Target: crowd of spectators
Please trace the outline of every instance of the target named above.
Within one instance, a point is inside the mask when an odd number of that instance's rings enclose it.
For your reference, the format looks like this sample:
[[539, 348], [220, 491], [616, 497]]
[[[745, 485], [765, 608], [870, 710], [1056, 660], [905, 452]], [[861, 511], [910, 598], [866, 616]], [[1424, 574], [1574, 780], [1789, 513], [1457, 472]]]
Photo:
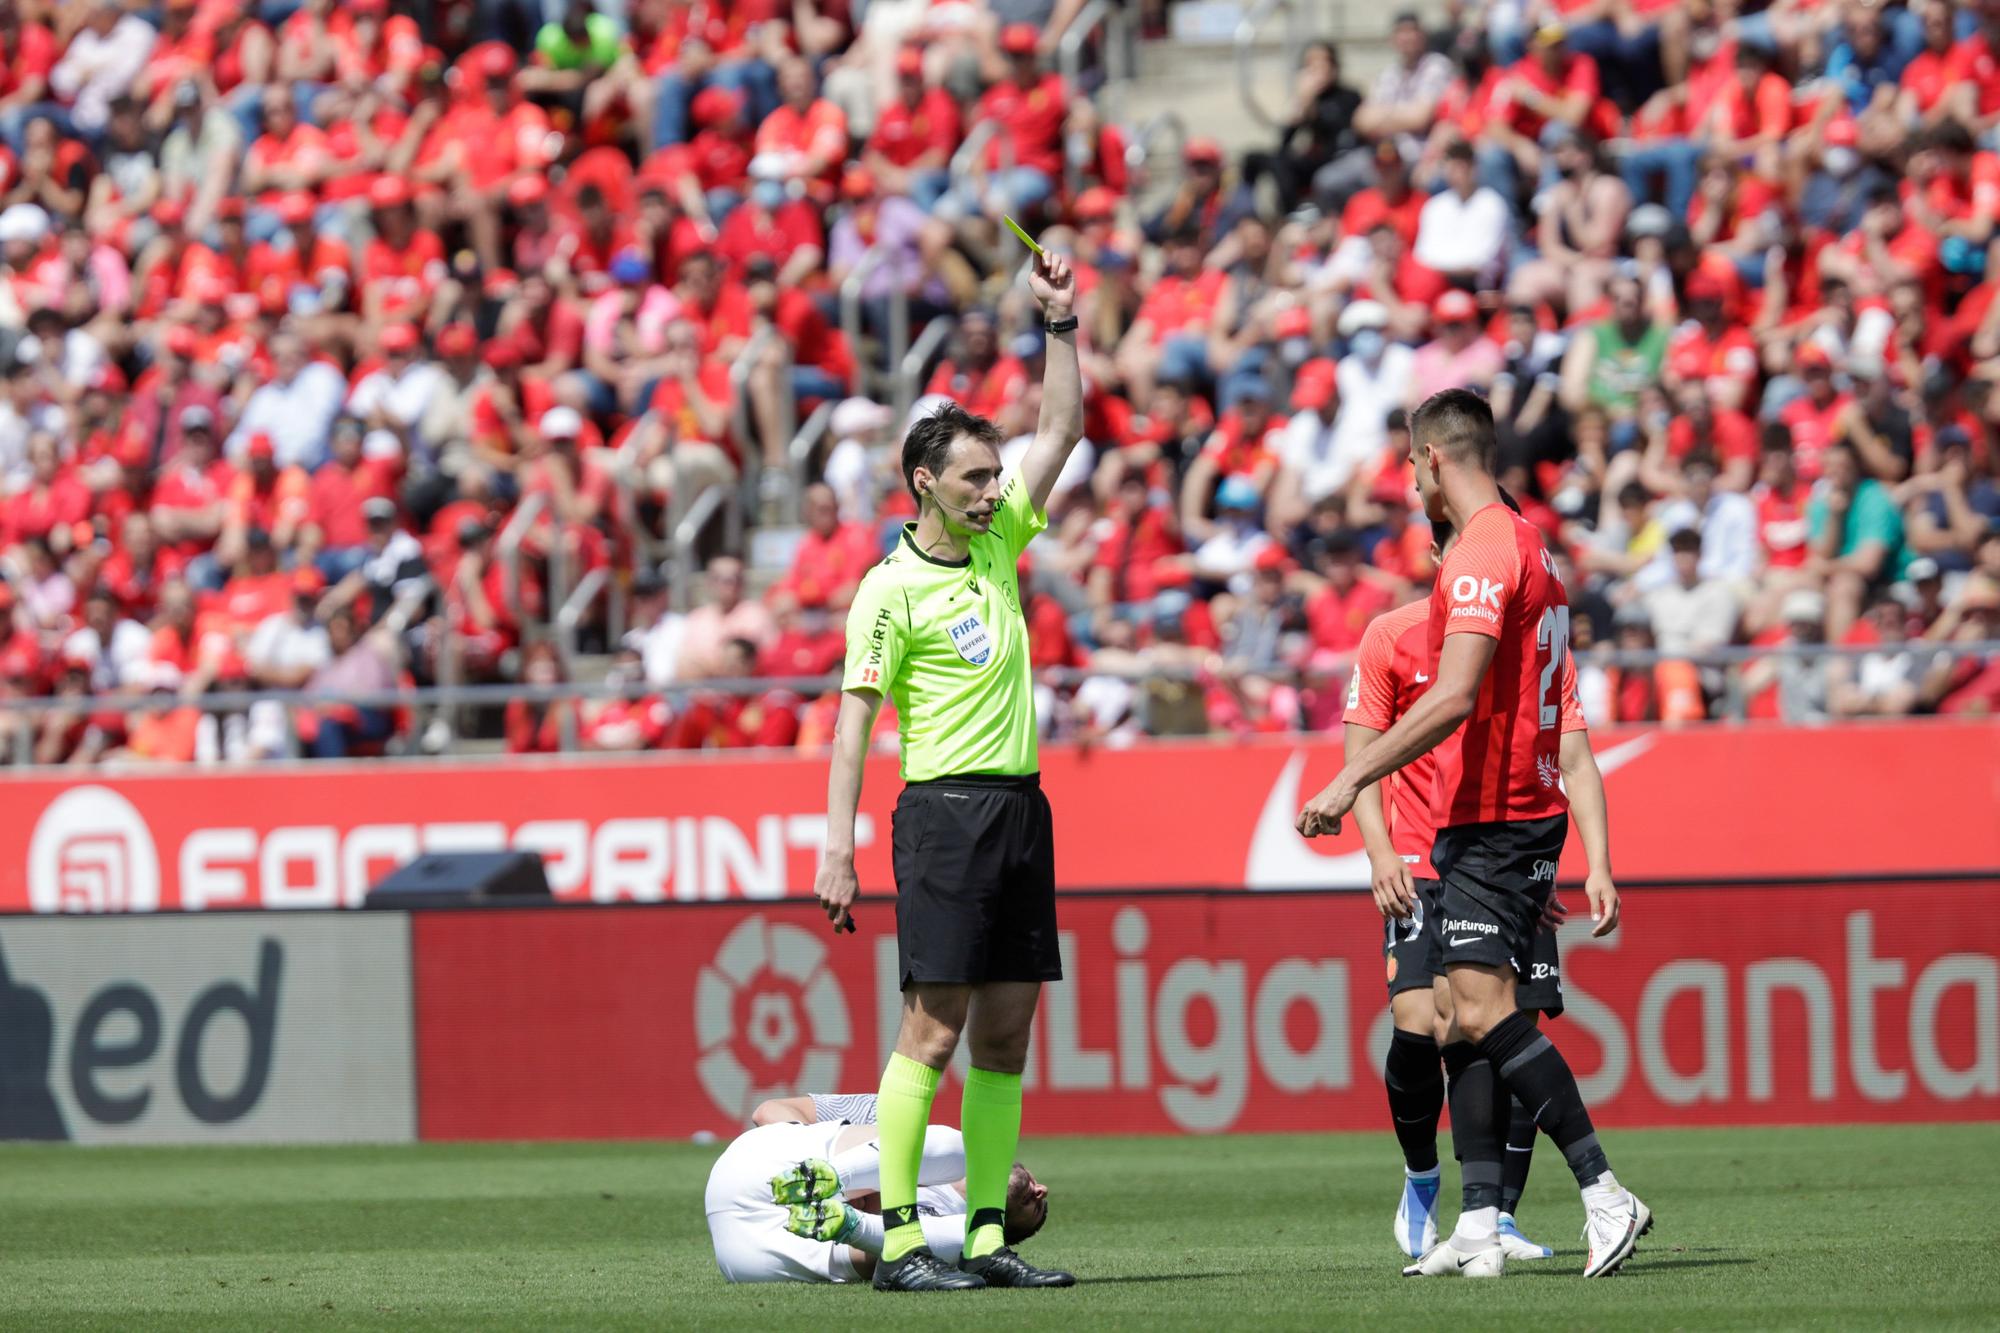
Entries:
[[[1081, 0], [874, 1], [857, 24], [843, 0], [67, 0], [0, 0], [0, 695], [57, 697], [57, 711], [6, 713], [9, 753], [47, 763], [354, 754], [442, 739], [405, 710], [334, 703], [202, 713], [205, 691], [367, 693], [438, 680], [559, 683], [575, 666], [547, 630], [556, 599], [596, 569], [617, 589], [584, 614], [617, 683], [664, 693], [580, 704], [516, 701], [498, 722], [512, 750], [824, 744], [832, 700], [807, 684], [748, 694], [704, 682], [821, 677], [840, 662], [846, 599], [911, 509], [896, 463], [901, 429], [871, 376], [895, 307], [956, 323], [921, 387], [993, 418], [1021, 449], [1039, 410], [1040, 337], [1000, 215], [1028, 222], [1078, 270], [1088, 430], [1023, 571], [1045, 729], [1062, 737], [1301, 730], [1337, 722], [1345, 668], [1370, 617], [1427, 589], [1430, 537], [1411, 490], [1407, 409], [1447, 385], [1487, 391], [1501, 425], [1503, 479], [1563, 563], [1586, 713], [1596, 722], [1994, 711], [2000, 661], [1940, 649], [2000, 637], [2000, 2], [1498, 0], [1460, 5], [1442, 33], [1398, 16], [1389, 67], [1361, 90], [1328, 42], [1303, 50], [1280, 138], [1238, 159], [1197, 135], [1171, 161], [1145, 160], [1053, 62]], [[832, 406], [788, 570], [747, 571], [735, 550], [708, 561], [692, 611], [656, 562], [668, 515], [707, 486], [742, 487], [755, 523], [788, 512], [790, 424]], [[1776, 655], [1727, 673], [1699, 660], [1716, 647], [1828, 642], [1869, 649], [1840, 661]], [[869, 255], [858, 341], [841, 324], [838, 291]], [[1667, 654], [1645, 669], [1601, 661], [1608, 646]], [[115, 693], [149, 699], [138, 713], [93, 704]]]

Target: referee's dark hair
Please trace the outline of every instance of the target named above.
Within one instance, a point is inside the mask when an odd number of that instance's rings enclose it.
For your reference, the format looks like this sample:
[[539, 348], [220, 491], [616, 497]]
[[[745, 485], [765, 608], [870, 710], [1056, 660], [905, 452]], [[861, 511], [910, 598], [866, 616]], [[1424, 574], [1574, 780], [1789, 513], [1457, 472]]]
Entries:
[[1410, 422], [1413, 445], [1432, 445], [1456, 463], [1474, 463], [1489, 470], [1498, 445], [1491, 407], [1485, 398], [1470, 389], [1452, 388], [1434, 393], [1418, 407]]
[[1003, 442], [1002, 433], [996, 424], [967, 410], [955, 403], [945, 402], [910, 427], [902, 446], [902, 471], [911, 496], [920, 500], [914, 479], [915, 472], [920, 466], [938, 477], [947, 465], [951, 446], [960, 436], [967, 436], [997, 449]]

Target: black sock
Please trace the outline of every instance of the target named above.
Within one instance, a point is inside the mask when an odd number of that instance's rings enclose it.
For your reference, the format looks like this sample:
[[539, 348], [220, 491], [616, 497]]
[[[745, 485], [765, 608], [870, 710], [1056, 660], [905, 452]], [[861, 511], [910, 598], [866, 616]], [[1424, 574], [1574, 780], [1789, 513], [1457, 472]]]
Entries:
[[1438, 1048], [1432, 1036], [1396, 1029], [1385, 1060], [1384, 1080], [1395, 1131], [1410, 1172], [1427, 1172], [1438, 1168], [1437, 1129], [1444, 1102], [1445, 1090]]
[[1500, 1208], [1503, 1213], [1514, 1214], [1524, 1191], [1532, 1160], [1532, 1151], [1538, 1128], [1531, 1113], [1518, 1098], [1510, 1096], [1511, 1110], [1504, 1157]]
[[1451, 1110], [1454, 1153], [1461, 1166], [1463, 1210], [1499, 1207], [1504, 1150], [1501, 1123], [1495, 1113], [1497, 1080], [1492, 1063], [1473, 1044], [1458, 1042], [1443, 1047], [1443, 1061], [1448, 1077], [1448, 1094]]
[[[1573, 1074], [1561, 1054], [1524, 1011], [1516, 1011], [1489, 1031], [1477, 1048], [1494, 1067], [1502, 1084], [1530, 1110], [1537, 1125], [1554, 1140], [1563, 1153], [1580, 1187], [1589, 1185], [1610, 1171]], [[1452, 1103], [1455, 1121], [1458, 1103], [1455, 1097]]]

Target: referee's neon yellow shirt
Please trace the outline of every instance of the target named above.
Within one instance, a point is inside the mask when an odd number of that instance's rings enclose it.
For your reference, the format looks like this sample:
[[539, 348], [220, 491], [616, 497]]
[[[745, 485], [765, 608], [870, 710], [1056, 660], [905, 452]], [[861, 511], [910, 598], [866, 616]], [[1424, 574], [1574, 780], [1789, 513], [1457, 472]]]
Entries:
[[1006, 482], [989, 532], [973, 536], [966, 562], [944, 562], [917, 550], [908, 524], [896, 546], [861, 582], [847, 619], [844, 689], [883, 692], [894, 700], [899, 716], [901, 774], [906, 783], [964, 774], [1028, 775], [1038, 772], [1038, 746], [1027, 633], [1018, 586], [1017, 560], [1030, 540], [1047, 527], [1046, 515], [1036, 513], [1018, 476]]

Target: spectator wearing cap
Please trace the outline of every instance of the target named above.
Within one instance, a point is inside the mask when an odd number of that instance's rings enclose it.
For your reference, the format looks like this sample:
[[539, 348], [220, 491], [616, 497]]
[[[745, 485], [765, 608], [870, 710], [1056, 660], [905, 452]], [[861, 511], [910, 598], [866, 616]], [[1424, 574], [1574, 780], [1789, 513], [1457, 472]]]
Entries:
[[228, 498], [235, 483], [235, 469], [217, 457], [213, 421], [198, 408], [182, 414], [182, 446], [164, 466], [151, 496], [150, 517], [159, 537], [180, 560], [188, 563], [188, 581], [208, 591], [220, 586], [223, 570], [209, 553], [228, 519]]
[[659, 568], [643, 564], [634, 571], [630, 588], [629, 628], [621, 642], [621, 651], [637, 654], [644, 681], [655, 687], [666, 685], [679, 678], [678, 659], [681, 637], [685, 627], [685, 616], [671, 607], [668, 585]]
[[1835, 380], [1831, 358], [1818, 342], [1806, 342], [1799, 347], [1792, 361], [1804, 391], [1783, 406], [1776, 416], [1790, 431], [1801, 475], [1810, 481], [1819, 477], [1823, 453], [1836, 437], [1836, 429], [1854, 403], [1851, 395], [1843, 392]]
[[1232, 478], [1249, 486], [1260, 508], [1277, 474], [1280, 461], [1275, 449], [1287, 420], [1273, 413], [1270, 386], [1263, 378], [1247, 378], [1241, 383], [1235, 404], [1224, 413], [1187, 469], [1182, 485], [1181, 518], [1183, 531], [1197, 544], [1204, 543], [1215, 527], [1208, 517], [1211, 507], [1222, 509], [1221, 490]]
[[1565, 131], [1574, 134], [1591, 123], [1603, 91], [1597, 58], [1569, 45], [1569, 29], [1560, 21], [1546, 21], [1537, 29], [1529, 53], [1505, 68], [1496, 84], [1477, 157], [1479, 179], [1511, 204], [1519, 198], [1523, 183], [1548, 183], [1551, 173], [1544, 169], [1544, 157]]
[[874, 128], [864, 148], [862, 162], [888, 194], [906, 196], [927, 214], [950, 187], [949, 162], [963, 138], [962, 117], [957, 103], [944, 88], [926, 86], [922, 50], [915, 46], [902, 46], [896, 54], [896, 93], [878, 109]]
[[534, 530], [534, 545], [544, 552], [560, 541], [573, 579], [608, 562], [606, 532], [614, 502], [615, 484], [599, 432], [577, 409], [559, 404], [542, 414], [518, 473], [521, 496], [542, 495], [548, 507]]
[[1860, 614], [1871, 587], [1897, 580], [1908, 557], [1901, 514], [1888, 487], [1864, 474], [1857, 451], [1843, 440], [1828, 447], [1823, 457], [1824, 474], [1807, 505], [1809, 555], [1808, 568], [1824, 577], [1828, 603], [1827, 634], [1838, 640]]
[[432, 301], [448, 274], [442, 241], [435, 232], [418, 225], [409, 184], [400, 177], [384, 175], [373, 182], [367, 195], [373, 236], [364, 248], [356, 277], [361, 293], [361, 312], [366, 323], [378, 325], [394, 315], [421, 324], [427, 319]]
[[1511, 207], [1502, 195], [1479, 181], [1471, 145], [1456, 143], [1446, 150], [1444, 168], [1446, 189], [1430, 197], [1422, 209], [1414, 252], [1415, 261], [1461, 285], [1488, 287], [1495, 285], [1505, 258], [1510, 234], [1514, 225]]
[[805, 529], [786, 574], [767, 591], [767, 598], [776, 608], [816, 607], [842, 611], [849, 605], [861, 578], [880, 556], [880, 544], [867, 524], [842, 521], [838, 500], [832, 487], [820, 482], [805, 489], [800, 510]]
[[297, 550], [312, 519], [309, 477], [301, 467], [279, 468], [275, 460], [275, 447], [269, 436], [260, 434], [252, 437], [245, 448], [245, 467], [235, 475], [228, 493], [228, 512], [218, 546], [218, 559], [228, 564], [239, 558], [249, 532], [263, 532], [276, 552], [288, 558]]
[[872, 523], [877, 517], [881, 499], [898, 485], [899, 462], [888, 447], [888, 429], [895, 423], [890, 409], [859, 396], [845, 399], [834, 407], [828, 421], [828, 433], [834, 441], [823, 469], [823, 479], [835, 492], [843, 522]]
[[[710, 86], [740, 93], [746, 100], [748, 117], [758, 123], [780, 102], [769, 44], [760, 49], [750, 43], [749, 25], [721, 6], [689, 6], [670, 9], [665, 22], [641, 49], [645, 72], [654, 76], [650, 97], [653, 149], [686, 142], [691, 99]], [[767, 39], [783, 31], [783, 27], [765, 30]]]
[[1331, 41], [1314, 41], [1300, 53], [1290, 110], [1282, 125], [1275, 150], [1246, 154], [1242, 170], [1248, 187], [1269, 176], [1277, 193], [1280, 210], [1288, 212], [1309, 198], [1335, 209], [1372, 177], [1372, 155], [1357, 131], [1356, 118], [1363, 101], [1361, 94], [1342, 81], [1339, 50]]
[[482, 356], [488, 374], [472, 389], [471, 428], [467, 437], [468, 453], [448, 446], [442, 461], [442, 468], [450, 474], [469, 460], [502, 473], [511, 473], [521, 452], [527, 447], [529, 433], [542, 414], [557, 403], [555, 389], [548, 381], [526, 374], [519, 344], [510, 336], [494, 338], [485, 345]]
[[[1830, 719], [1831, 668], [1826, 658], [1808, 658], [1787, 654], [1752, 661], [1742, 674], [1741, 689], [1753, 698], [1775, 687], [1776, 710], [1782, 720], [1793, 723], [1820, 722]], [[1799, 588], [1784, 596], [1780, 616], [1782, 635], [1776, 642], [1780, 646], [1814, 647], [1827, 642], [1828, 598], [1811, 588]]]
[[379, 501], [378, 510], [393, 520], [396, 506], [389, 497], [396, 469], [386, 460], [364, 458], [362, 433], [359, 422], [344, 421], [332, 432], [328, 462], [311, 474], [307, 498], [310, 519], [300, 537], [301, 558], [312, 560], [330, 582], [339, 582], [370, 558], [369, 525], [363, 510], [370, 502]]
[[253, 243], [246, 266], [245, 284], [262, 298], [276, 298], [286, 310], [339, 310], [346, 304], [352, 280], [352, 255], [346, 243], [334, 236], [320, 233], [315, 224], [316, 205], [312, 194], [302, 189], [280, 193], [271, 202], [268, 209], [282, 229], [273, 239]]
[[679, 303], [671, 291], [656, 281], [648, 255], [634, 246], [614, 255], [609, 272], [614, 284], [591, 302], [584, 317], [581, 340], [583, 375], [579, 377], [595, 411], [630, 410], [643, 403], [642, 392], [663, 373], [666, 331], [678, 313]]
[[271, 339], [272, 377], [252, 393], [228, 442], [232, 457], [242, 451], [251, 436], [262, 431], [275, 441], [277, 462], [283, 467], [300, 466], [312, 471], [325, 459], [329, 433], [347, 392], [345, 377], [330, 363], [312, 357], [303, 339], [296, 333], [282, 332]]
[[553, 130], [547, 111], [523, 95], [512, 51], [491, 44], [482, 49], [476, 68], [467, 75], [480, 94], [467, 100], [436, 133], [443, 138], [436, 159], [417, 168], [418, 179], [443, 186], [443, 208], [436, 216], [463, 222], [478, 260], [488, 269], [498, 268], [504, 260], [500, 224], [507, 193], [513, 182], [544, 170], [550, 165]]
[[1204, 267], [1202, 249], [1197, 234], [1185, 230], [1169, 238], [1164, 247], [1165, 269], [1152, 285], [1117, 351], [1117, 366], [1134, 401], [1146, 401], [1156, 380], [1168, 379], [1205, 387], [1213, 377], [1208, 361], [1207, 332], [1228, 279], [1222, 270]]
[[412, 323], [394, 322], [383, 328], [376, 341], [377, 356], [363, 365], [344, 405], [344, 414], [356, 418], [378, 437], [368, 441], [368, 450], [377, 457], [420, 458], [431, 464], [444, 441], [423, 438], [419, 430], [437, 395], [445, 391], [443, 370], [424, 356], [420, 331]]
[[744, 93], [720, 87], [710, 87], [695, 96], [691, 112], [697, 131], [687, 145], [662, 148], [646, 161], [641, 177], [678, 187], [677, 200], [694, 216], [707, 223], [727, 216], [751, 188], [750, 165], [755, 155], [755, 126], [747, 119]]
[[997, 122], [1000, 128], [990, 141], [973, 178], [939, 204], [954, 217], [1028, 215], [1054, 192], [1062, 167], [1062, 131], [1072, 93], [1059, 73], [1041, 71], [1038, 56], [1039, 32], [1027, 24], [1011, 23], [1001, 29], [998, 43], [1006, 61], [1006, 76], [987, 89], [976, 106], [975, 120]]
[[1338, 362], [1340, 417], [1335, 451], [1359, 465], [1379, 455], [1387, 442], [1386, 424], [1390, 413], [1406, 404], [1415, 370], [1415, 353], [1407, 344], [1389, 341], [1389, 309], [1382, 303], [1368, 299], [1351, 302], [1341, 313], [1336, 327], [1347, 353]]
[[1436, 337], [1415, 350], [1406, 405], [1412, 409], [1431, 395], [1448, 387], [1472, 387], [1484, 390], [1505, 365], [1501, 349], [1481, 328], [1477, 301], [1467, 292], [1453, 288], [1441, 294], [1431, 307]]
[[1143, 221], [1142, 232], [1148, 240], [1158, 244], [1180, 235], [1190, 235], [1205, 251], [1230, 236], [1250, 209], [1242, 199], [1232, 200], [1224, 188], [1225, 161], [1221, 145], [1211, 137], [1197, 136], [1189, 139], [1183, 147], [1183, 175], [1175, 195], [1158, 211]]
[[1249, 591], [1252, 571], [1260, 554], [1275, 545], [1259, 521], [1261, 502], [1259, 487], [1249, 474], [1223, 475], [1213, 493], [1214, 519], [1201, 515], [1199, 502], [1189, 499], [1197, 494], [1192, 471], [1182, 510], [1182, 532], [1193, 544], [1191, 567], [1197, 582], [1197, 590], [1205, 599], [1225, 590], [1240, 597]]
[[1684, 286], [1688, 321], [1672, 338], [1662, 373], [1662, 385], [1674, 396], [1683, 384], [1699, 384], [1716, 410], [1739, 410], [1754, 402], [1753, 394], [1761, 368], [1754, 339], [1747, 329], [1726, 319], [1730, 291], [1712, 270], [1702, 268], [1691, 275]]
[[1092, 534], [1095, 540], [1086, 586], [1091, 606], [1099, 608], [1151, 603], [1160, 592], [1184, 579], [1183, 544], [1175, 508], [1157, 498], [1143, 470], [1125, 470], [1104, 516]]

